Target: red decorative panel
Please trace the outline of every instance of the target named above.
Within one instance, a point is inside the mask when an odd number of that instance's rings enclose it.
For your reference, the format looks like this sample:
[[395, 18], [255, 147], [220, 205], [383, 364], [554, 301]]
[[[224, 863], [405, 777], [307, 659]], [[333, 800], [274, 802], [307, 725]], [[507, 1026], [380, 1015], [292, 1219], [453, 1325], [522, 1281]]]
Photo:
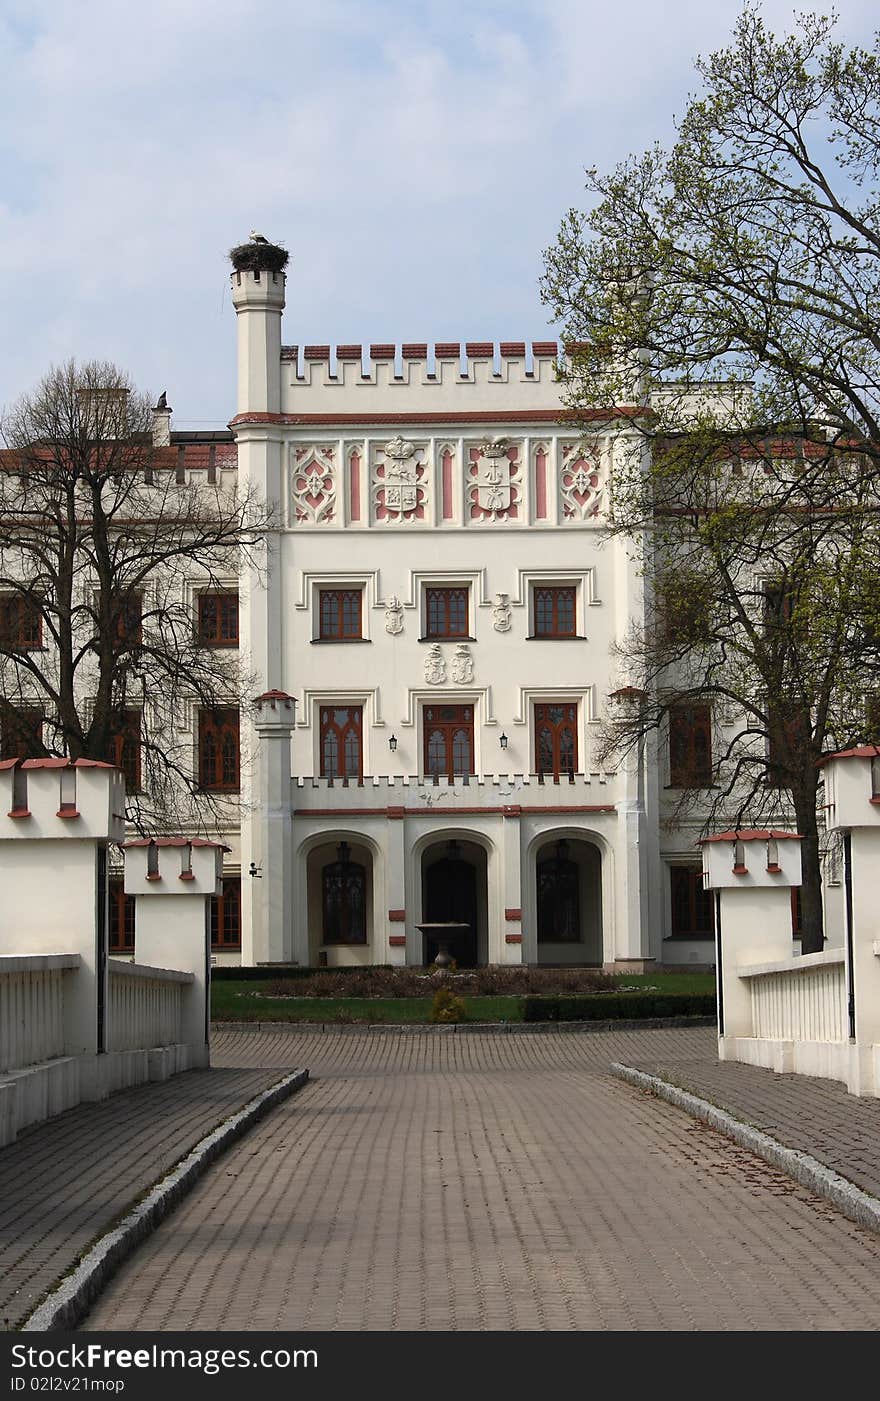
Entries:
[[405, 909], [388, 909], [388, 918], [390, 922], [405, 922]]
[[505, 908], [505, 921], [512, 922], [520, 921], [522, 917], [522, 912], [521, 908]]
[[523, 939], [521, 934], [507, 934], [505, 937], [505, 943], [511, 945], [522, 944]]
[[399, 935], [393, 935], [389, 937], [389, 945], [392, 947], [405, 947], [406, 941], [405, 936]]

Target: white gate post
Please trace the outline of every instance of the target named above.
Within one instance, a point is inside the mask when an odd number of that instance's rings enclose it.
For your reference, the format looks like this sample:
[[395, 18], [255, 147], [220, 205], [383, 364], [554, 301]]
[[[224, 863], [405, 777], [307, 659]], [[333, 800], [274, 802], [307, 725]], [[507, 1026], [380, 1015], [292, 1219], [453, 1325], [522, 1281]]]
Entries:
[[118, 768], [97, 761], [60, 759], [7, 760], [0, 763], [0, 875], [3, 889], [0, 904], [0, 953], [24, 955], [67, 953], [79, 955], [79, 970], [66, 979], [64, 1001], [64, 1048], [68, 1056], [93, 1056], [106, 1050], [105, 1027], [108, 934], [107, 843], [124, 839], [124, 779]]
[[801, 885], [801, 863], [800, 836], [788, 832], [756, 829], [718, 833], [702, 840], [704, 887], [715, 892], [715, 921], [719, 1059], [735, 1059], [733, 1042], [738, 1038], [753, 1037], [751, 995], [748, 983], [737, 975], [740, 967], [781, 961], [792, 956], [791, 889]]
[[193, 982], [183, 989], [180, 1042], [190, 1047], [190, 1066], [207, 1066], [210, 1062], [209, 1046], [210, 1012], [210, 898], [222, 893], [222, 858], [227, 846], [197, 838], [167, 837], [125, 843], [124, 893], [136, 897], [136, 947], [138, 964], [193, 973]]
[[867, 745], [823, 758], [827, 820], [829, 827], [842, 831], [844, 852], [846, 983], [850, 1046], [847, 1086], [851, 1094], [880, 1096], [880, 915], [878, 911], [878, 877], [880, 873], [880, 745]]

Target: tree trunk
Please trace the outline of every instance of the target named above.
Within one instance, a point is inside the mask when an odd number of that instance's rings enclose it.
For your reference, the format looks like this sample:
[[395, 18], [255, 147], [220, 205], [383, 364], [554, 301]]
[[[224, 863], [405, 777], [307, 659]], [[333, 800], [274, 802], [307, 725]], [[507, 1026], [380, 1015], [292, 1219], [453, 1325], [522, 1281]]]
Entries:
[[815, 803], [815, 791], [811, 797], [805, 794], [801, 802], [795, 797], [795, 810], [797, 821], [797, 829], [801, 836], [802, 881], [800, 893], [801, 911], [801, 951], [805, 954], [823, 951], [824, 943], [824, 930], [820, 846]]

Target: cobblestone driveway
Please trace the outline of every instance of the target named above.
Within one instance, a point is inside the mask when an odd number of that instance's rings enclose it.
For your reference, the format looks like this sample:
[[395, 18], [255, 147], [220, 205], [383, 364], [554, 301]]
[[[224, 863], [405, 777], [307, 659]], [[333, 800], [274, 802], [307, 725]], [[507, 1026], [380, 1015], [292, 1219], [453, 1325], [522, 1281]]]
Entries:
[[120, 1273], [82, 1326], [95, 1329], [488, 1330], [581, 1329], [875, 1329], [880, 1327], [880, 1238], [847, 1221], [799, 1186], [685, 1114], [612, 1078], [606, 1069], [611, 1060], [705, 1057], [713, 1032], [672, 1030], [602, 1034], [223, 1034], [215, 1044], [215, 1064], [310, 1066], [313, 1080], [298, 1096], [281, 1106], [221, 1160]]

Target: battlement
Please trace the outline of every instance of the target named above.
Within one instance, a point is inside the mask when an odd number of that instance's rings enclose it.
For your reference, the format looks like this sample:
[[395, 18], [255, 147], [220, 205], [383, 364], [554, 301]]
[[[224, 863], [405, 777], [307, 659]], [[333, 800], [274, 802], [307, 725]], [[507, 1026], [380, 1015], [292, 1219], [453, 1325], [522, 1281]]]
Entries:
[[463, 412], [522, 409], [556, 409], [561, 403], [557, 366], [561, 352], [556, 341], [471, 341], [461, 342], [384, 343], [332, 345], [282, 346], [282, 412], [330, 413], [452, 411], [459, 407]]

